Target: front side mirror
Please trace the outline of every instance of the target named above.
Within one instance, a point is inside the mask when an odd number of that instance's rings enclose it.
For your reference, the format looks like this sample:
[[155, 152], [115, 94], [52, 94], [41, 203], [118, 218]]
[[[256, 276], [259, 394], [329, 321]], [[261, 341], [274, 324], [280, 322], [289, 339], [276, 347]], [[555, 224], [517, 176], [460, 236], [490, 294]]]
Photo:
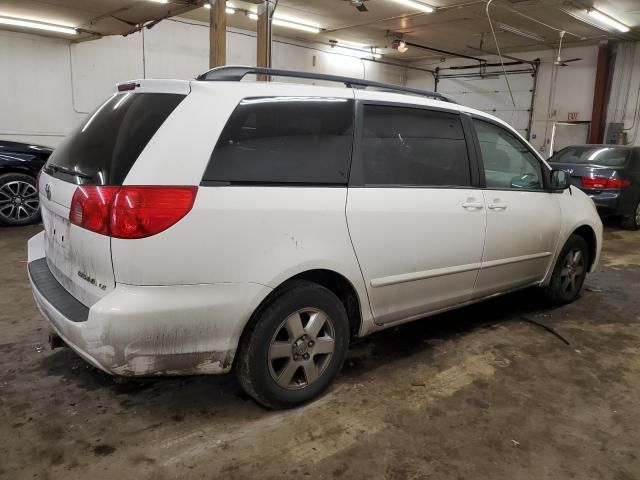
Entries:
[[570, 185], [569, 173], [564, 170], [551, 170], [551, 177], [550, 186], [552, 191], [562, 191], [568, 189]]

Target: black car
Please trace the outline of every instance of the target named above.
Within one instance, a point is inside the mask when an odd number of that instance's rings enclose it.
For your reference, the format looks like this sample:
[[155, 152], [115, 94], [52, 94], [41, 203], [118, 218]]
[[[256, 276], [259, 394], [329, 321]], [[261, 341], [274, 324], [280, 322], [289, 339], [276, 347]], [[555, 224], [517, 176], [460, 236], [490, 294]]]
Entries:
[[592, 145], [566, 146], [547, 160], [553, 164], [554, 168], [565, 170], [569, 172], [572, 185], [581, 189], [592, 198], [599, 212], [604, 216], [610, 215], [621, 216], [624, 228], [635, 230], [640, 229], [640, 147], [635, 147], [612, 145]]
[[39, 172], [52, 152], [51, 148], [42, 146], [9, 141], [0, 141], [0, 223], [13, 226], [24, 225], [38, 221], [40, 217], [38, 193], [36, 189], [36, 178]]

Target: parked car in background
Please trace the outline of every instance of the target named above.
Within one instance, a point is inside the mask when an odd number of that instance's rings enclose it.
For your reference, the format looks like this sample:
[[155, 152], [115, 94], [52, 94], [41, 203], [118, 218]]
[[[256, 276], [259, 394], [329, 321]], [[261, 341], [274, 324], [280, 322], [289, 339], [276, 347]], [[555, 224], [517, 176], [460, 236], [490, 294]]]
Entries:
[[603, 216], [618, 216], [622, 218], [622, 224], [625, 228], [636, 230], [640, 228], [640, 147], [634, 147], [598, 144], [578, 145], [566, 147], [556, 153], [548, 160], [554, 168], [566, 170], [570, 175], [571, 183], [582, 190], [590, 196]]
[[[566, 171], [552, 169], [510, 125], [485, 113], [455, 104], [438, 94], [382, 85], [386, 91], [268, 82], [239, 82], [245, 73], [283, 72], [224, 66], [192, 81], [144, 79], [122, 85], [57, 148], [39, 176], [44, 231], [30, 239], [28, 271], [36, 303], [58, 336], [88, 362], [116, 376], [222, 374], [234, 368], [244, 389], [260, 403], [276, 408], [291, 407], [314, 398], [326, 389], [339, 372], [352, 338], [526, 287], [540, 286], [556, 304], [577, 299], [587, 274], [597, 266], [602, 242], [602, 223], [590, 199], [580, 191], [570, 192]], [[371, 87], [371, 82], [343, 77], [344, 84]], [[286, 72], [291, 76], [326, 79], [314, 74]]]
[[42, 146], [17, 142], [0, 140], [0, 223], [15, 226], [34, 223], [40, 220], [39, 200], [36, 185], [36, 177], [52, 152], [51, 148]]

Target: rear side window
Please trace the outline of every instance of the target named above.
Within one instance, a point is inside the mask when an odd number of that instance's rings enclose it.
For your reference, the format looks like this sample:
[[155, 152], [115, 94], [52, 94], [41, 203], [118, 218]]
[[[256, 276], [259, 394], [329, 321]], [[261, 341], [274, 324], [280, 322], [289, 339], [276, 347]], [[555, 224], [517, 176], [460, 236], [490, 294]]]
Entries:
[[93, 185], [121, 185], [137, 158], [158, 129], [185, 96], [179, 94], [157, 93], [129, 93], [113, 95], [94, 112], [71, 134], [54, 151], [46, 165], [47, 172], [56, 177], [64, 180]]
[[339, 98], [295, 97], [261, 97], [244, 99], [234, 110], [220, 136], [204, 175], [203, 181], [230, 183], [320, 184], [347, 184], [352, 145], [353, 117], [353, 100]]
[[443, 186], [471, 186], [471, 181], [469, 160], [461, 120], [457, 114], [415, 108], [375, 105], [365, 105], [362, 139], [362, 166], [365, 185]]

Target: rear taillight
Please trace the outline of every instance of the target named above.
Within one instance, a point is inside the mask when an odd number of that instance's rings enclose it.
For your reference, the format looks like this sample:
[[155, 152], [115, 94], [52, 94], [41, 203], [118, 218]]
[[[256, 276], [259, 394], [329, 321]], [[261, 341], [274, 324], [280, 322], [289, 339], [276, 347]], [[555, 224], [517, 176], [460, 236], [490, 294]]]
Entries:
[[80, 186], [75, 192], [72, 201], [70, 215], [71, 223], [91, 231], [116, 238], [129, 239], [145, 238], [164, 231], [179, 221], [192, 209], [197, 191], [197, 187], [137, 186]]
[[71, 203], [69, 219], [72, 224], [100, 234], [106, 235], [110, 234], [109, 226], [111, 209], [115, 196], [120, 188], [116, 186], [80, 186], [75, 190]]
[[627, 187], [631, 185], [631, 184], [630, 180], [615, 178], [610, 178], [607, 182], [607, 187], [605, 188], [612, 189], [619, 189]]
[[127, 186], [121, 188], [116, 197], [111, 212], [111, 236], [118, 238], [142, 238], [154, 235], [172, 226], [185, 216], [193, 207], [198, 187], [153, 187], [147, 186], [131, 187]]
[[596, 176], [594, 177], [581, 177], [582, 184], [585, 188], [598, 190], [611, 189], [619, 189], [624, 188], [630, 186], [631, 182], [625, 179], [614, 178], [600, 177]]

